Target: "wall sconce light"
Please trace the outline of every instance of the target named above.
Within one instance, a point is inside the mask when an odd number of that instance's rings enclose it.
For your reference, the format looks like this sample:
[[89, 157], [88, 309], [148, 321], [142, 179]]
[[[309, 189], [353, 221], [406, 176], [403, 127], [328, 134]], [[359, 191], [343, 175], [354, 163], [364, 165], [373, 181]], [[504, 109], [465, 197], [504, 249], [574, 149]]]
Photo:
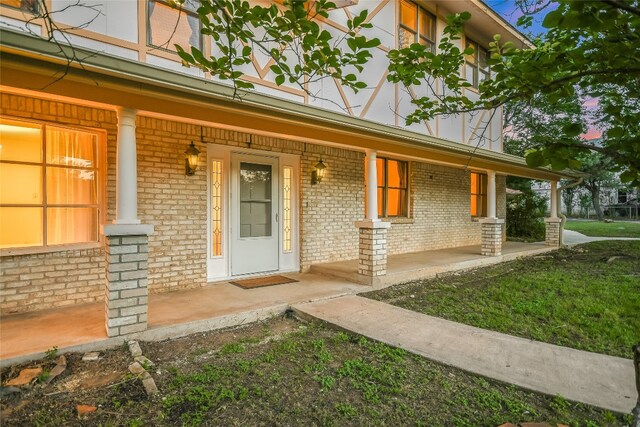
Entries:
[[194, 175], [198, 167], [200, 151], [196, 148], [193, 141], [192, 141], [190, 145], [185, 152], [185, 173], [188, 177]]
[[312, 171], [311, 180], [312, 185], [319, 184], [322, 180], [324, 177], [324, 175], [326, 167], [321, 158], [318, 163], [315, 165], [315, 169]]

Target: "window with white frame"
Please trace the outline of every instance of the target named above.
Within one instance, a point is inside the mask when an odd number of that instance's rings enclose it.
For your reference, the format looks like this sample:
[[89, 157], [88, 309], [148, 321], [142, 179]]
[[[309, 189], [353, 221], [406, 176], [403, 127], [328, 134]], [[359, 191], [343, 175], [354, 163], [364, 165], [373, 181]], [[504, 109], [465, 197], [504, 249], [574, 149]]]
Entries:
[[487, 49], [480, 47], [478, 43], [468, 38], [466, 40], [466, 48], [471, 48], [475, 51], [470, 55], [466, 55], [465, 60], [465, 78], [474, 88], [478, 88], [481, 83], [490, 78], [490, 68], [487, 62], [489, 57], [489, 53]]
[[4, 117], [0, 119], [0, 248], [10, 248], [47, 247], [83, 243], [98, 242], [98, 231], [100, 220], [100, 139], [98, 133], [50, 124], [20, 121]]
[[171, 2], [163, 0], [148, 0], [147, 5], [147, 45], [154, 47], [174, 51], [176, 43], [187, 50], [189, 45], [197, 48], [202, 49], [201, 23], [196, 12], [199, 4], [198, 0], [187, 0], [178, 8], [173, 7]]
[[399, 38], [399, 48], [404, 48], [408, 47], [412, 44], [417, 43], [427, 46], [430, 51], [435, 52], [436, 36], [436, 17], [422, 7], [411, 1], [401, 0], [400, 5]]

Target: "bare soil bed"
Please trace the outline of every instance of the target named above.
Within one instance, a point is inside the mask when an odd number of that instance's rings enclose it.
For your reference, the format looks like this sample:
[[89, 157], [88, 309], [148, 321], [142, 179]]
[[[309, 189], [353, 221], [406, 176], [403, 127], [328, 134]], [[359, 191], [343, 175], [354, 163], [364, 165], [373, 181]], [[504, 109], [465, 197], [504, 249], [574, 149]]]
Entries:
[[[45, 360], [4, 369], [0, 374], [3, 384], [17, 376], [23, 368], [42, 366], [43, 373], [21, 392], [8, 393], [10, 389], [2, 388], [2, 426], [172, 426], [176, 425], [267, 426], [340, 426], [349, 425], [496, 426], [506, 422], [519, 423], [536, 421], [581, 426], [618, 426], [630, 423], [629, 415], [615, 414], [555, 397], [540, 395], [434, 363], [425, 359], [362, 337], [332, 330], [320, 324], [309, 324], [282, 316], [264, 322], [227, 330], [210, 332], [164, 342], [140, 343], [143, 354], [154, 363], [146, 367], [156, 382], [159, 392], [149, 398], [138, 376], [129, 373], [128, 366], [134, 361], [126, 345], [101, 353], [98, 361], [82, 361], [82, 354], [67, 354], [65, 371], [45, 384], [59, 357], [53, 354]], [[96, 409], [83, 415], [78, 414], [85, 410], [78, 404]]]

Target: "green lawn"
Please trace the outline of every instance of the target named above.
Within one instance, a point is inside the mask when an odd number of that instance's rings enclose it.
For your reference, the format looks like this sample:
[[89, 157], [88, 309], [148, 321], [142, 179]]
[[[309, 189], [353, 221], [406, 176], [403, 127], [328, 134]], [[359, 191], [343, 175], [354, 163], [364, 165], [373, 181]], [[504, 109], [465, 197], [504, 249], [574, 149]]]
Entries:
[[541, 256], [523, 259], [432, 280], [417, 281], [370, 293], [365, 296], [412, 310], [487, 329], [564, 346], [628, 358], [632, 357], [631, 346], [640, 341], [640, 241], [601, 241], [587, 244]]
[[596, 221], [575, 221], [569, 220], [565, 225], [566, 229], [579, 232], [588, 236], [597, 237], [636, 237], [640, 238], [640, 222], [619, 222], [607, 223]]
[[[143, 353], [156, 363], [151, 371], [160, 391], [157, 397], [149, 400], [137, 379], [129, 375], [115, 385], [90, 390], [74, 389], [59, 392], [54, 385], [47, 388], [37, 387], [21, 396], [13, 395], [1, 402], [3, 411], [29, 400], [3, 419], [3, 425], [168, 426], [404, 426], [496, 426], [504, 423], [535, 422], [561, 423], [573, 426], [617, 426], [631, 424], [631, 415], [619, 415], [585, 405], [569, 402], [559, 397], [545, 396], [443, 366], [404, 351], [354, 335], [338, 332], [318, 324], [304, 324], [292, 319], [279, 318], [243, 329], [209, 333], [161, 343], [142, 343]], [[77, 384], [76, 378], [95, 376], [117, 369], [124, 373], [131, 359], [125, 346], [103, 353], [99, 363], [82, 362], [80, 353], [67, 357], [69, 374], [57, 384]], [[80, 421], [75, 413], [75, 404], [93, 405], [98, 409]]]

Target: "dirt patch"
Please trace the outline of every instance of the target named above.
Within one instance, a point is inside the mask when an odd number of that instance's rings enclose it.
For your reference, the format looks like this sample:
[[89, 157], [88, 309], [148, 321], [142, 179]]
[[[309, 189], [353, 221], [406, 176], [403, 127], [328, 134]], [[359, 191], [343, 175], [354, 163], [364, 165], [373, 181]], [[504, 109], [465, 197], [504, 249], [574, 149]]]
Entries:
[[[139, 378], [127, 372], [132, 357], [126, 346], [101, 353], [98, 361], [90, 362], [82, 361], [82, 354], [68, 354], [66, 371], [46, 386], [40, 383], [18, 394], [11, 394], [2, 398], [3, 426], [43, 425], [128, 426], [220, 425], [225, 426], [292, 425], [316, 426], [405, 425], [409, 424], [429, 426], [450, 425], [496, 426], [506, 422], [544, 421], [580, 425], [592, 420], [599, 425], [622, 425], [626, 418], [564, 400], [532, 393], [433, 363], [395, 348], [354, 335], [334, 331], [320, 324], [308, 324], [284, 316], [243, 327], [199, 334], [169, 341], [140, 343], [144, 355], [155, 364], [147, 369], [158, 386], [159, 394], [150, 397], [146, 393]], [[3, 376], [15, 375], [24, 367], [46, 366], [49, 361], [8, 368]]]

